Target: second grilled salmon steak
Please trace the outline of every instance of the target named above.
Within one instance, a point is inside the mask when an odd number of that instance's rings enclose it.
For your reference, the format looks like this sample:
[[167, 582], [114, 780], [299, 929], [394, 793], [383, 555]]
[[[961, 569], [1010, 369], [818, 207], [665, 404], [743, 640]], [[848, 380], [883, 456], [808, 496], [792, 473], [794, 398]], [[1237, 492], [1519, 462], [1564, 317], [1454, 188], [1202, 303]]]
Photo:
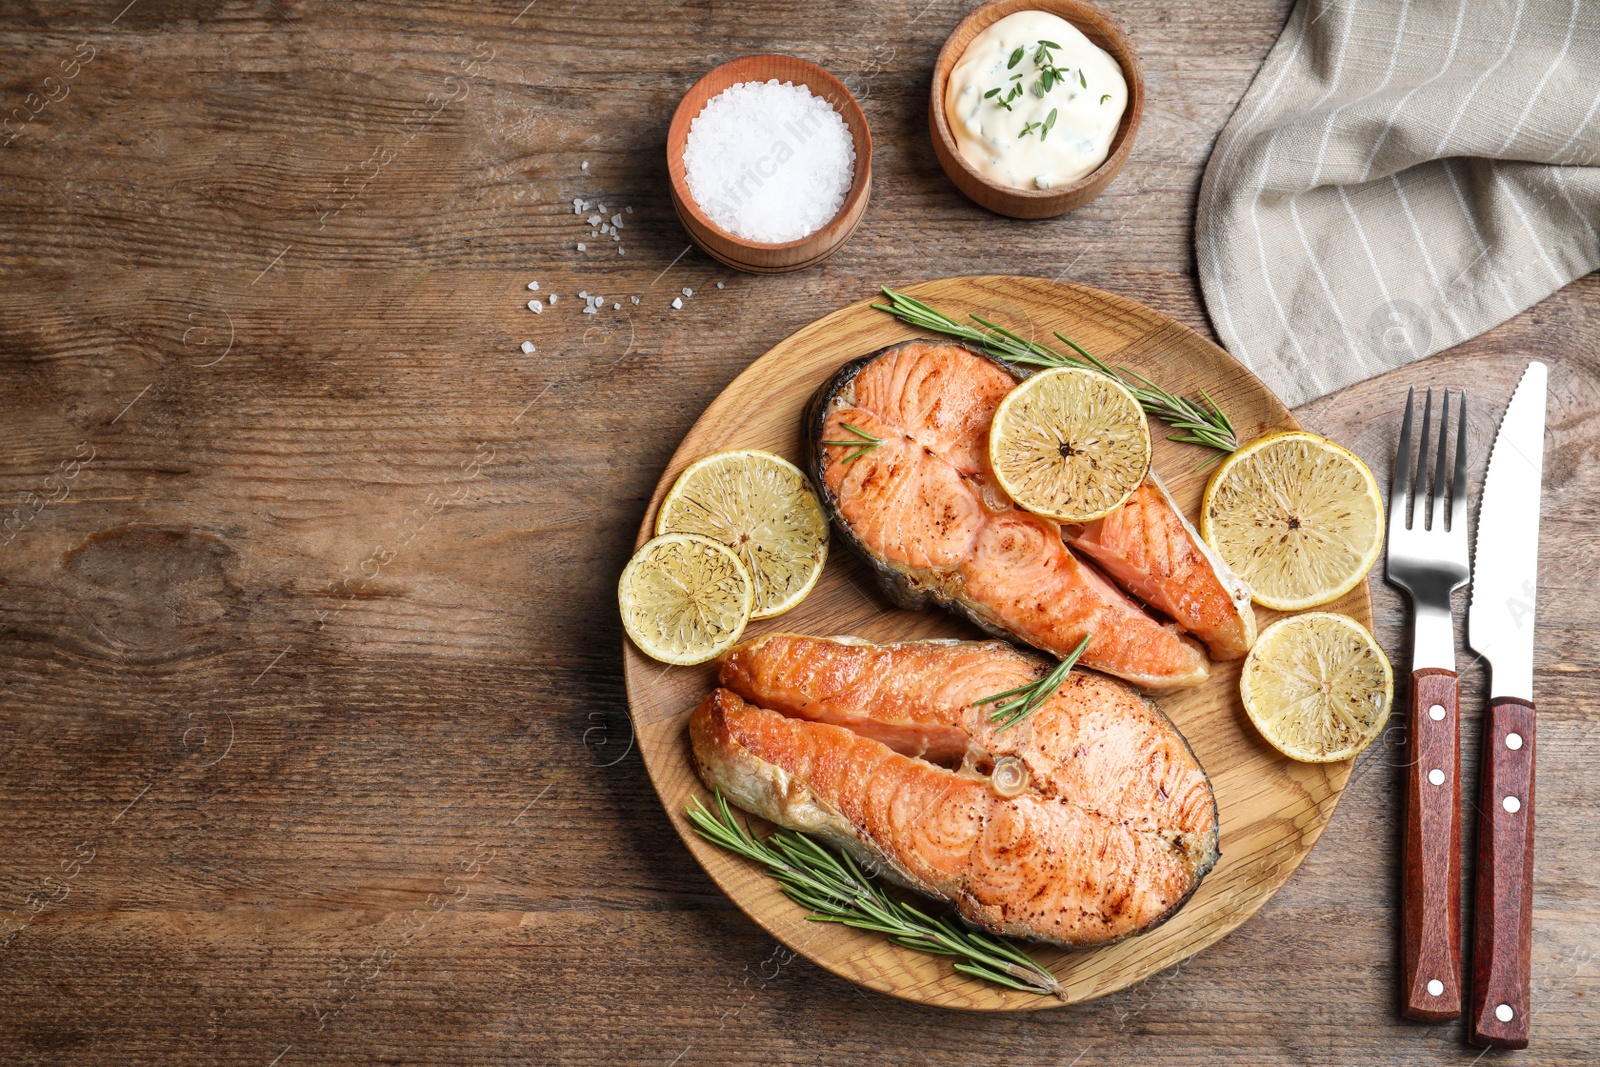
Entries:
[[[731, 652], [721, 665], [724, 684], [691, 714], [690, 737], [701, 778], [738, 805], [781, 826], [817, 835], [910, 887], [949, 901], [971, 923], [997, 933], [1072, 946], [1098, 945], [1146, 930], [1170, 916], [1188, 899], [1217, 859], [1217, 816], [1210, 784], [1178, 731], [1154, 706], [1114, 680], [1075, 671], [1054, 698], [1020, 725], [998, 733], [972, 705], [975, 690], [1030, 681], [1050, 665], [1000, 642], [920, 642], [878, 647], [855, 641], [778, 635], [753, 641]], [[1000, 771], [985, 768], [1020, 760], [1028, 772], [1000, 788]], [[933, 757], [962, 764], [956, 769], [929, 761]]]
[[1208, 779], [1181, 733], [1155, 704], [1125, 684], [1099, 674], [1073, 670], [1055, 693], [1019, 724], [1003, 730], [990, 721], [991, 705], [978, 706], [984, 698], [1036, 682], [1055, 666], [1041, 656], [1025, 654], [1004, 641], [926, 640], [877, 645], [856, 639], [773, 634], [746, 641], [725, 654], [718, 669], [721, 684], [748, 701], [786, 715], [841, 726], [881, 742], [901, 754], [982, 772], [1001, 757], [1021, 759], [1032, 785], [1128, 826], [1167, 833], [1201, 858], [1216, 850], [1216, 802]]
[[997, 361], [959, 345], [918, 340], [895, 346], [846, 366], [817, 392], [806, 419], [813, 477], [845, 540], [874, 567], [886, 589], [904, 606], [917, 607], [928, 599], [956, 611], [991, 633], [1016, 638], [1062, 658], [1091, 636], [1080, 662], [1152, 690], [1195, 686], [1207, 678], [1208, 662], [1203, 650], [1174, 626], [1161, 623], [1066, 547], [1058, 523], [1016, 508], [986, 465], [988, 431], [999, 402], [1017, 382], [1017, 375]]

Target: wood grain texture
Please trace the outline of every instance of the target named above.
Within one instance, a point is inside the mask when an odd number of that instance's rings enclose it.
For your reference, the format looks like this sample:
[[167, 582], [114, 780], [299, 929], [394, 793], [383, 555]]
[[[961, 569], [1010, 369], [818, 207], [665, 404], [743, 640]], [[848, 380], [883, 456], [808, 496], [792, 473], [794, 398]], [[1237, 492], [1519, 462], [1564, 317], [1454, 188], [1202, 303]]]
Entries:
[[[657, 479], [699, 413], [756, 357], [805, 324], [887, 285], [961, 274], [1028, 273], [1117, 291], [1210, 336], [1192, 272], [1191, 212], [1208, 149], [1284, 24], [1288, 0], [1105, 0], [1144, 61], [1148, 105], [1132, 159], [1101, 198], [1044, 223], [995, 218], [949, 185], [926, 137], [927, 84], [940, 43], [970, 6], [964, 0], [807, 3], [430, 3], [66, 0], [0, 6], [0, 100], [15, 109], [87, 41], [96, 53], [0, 154], [0, 516], [31, 515], [0, 554], [0, 1049], [10, 1064], [564, 1064], [1210, 1065], [1473, 1064], [1465, 1023], [1421, 1026], [1398, 1017], [1401, 828], [1408, 747], [1401, 717], [1357, 763], [1336, 815], [1295, 875], [1253, 919], [1201, 954], [1135, 987], [1061, 1012], [980, 1014], [917, 1006], [856, 988], [776, 944], [703, 873], [662, 812], [627, 722], [614, 587]], [[1600, 605], [1592, 586], [1600, 567], [1600, 278], [1590, 275], [1474, 342], [1296, 409], [1296, 420], [1357, 450], [1385, 485], [1407, 385], [1467, 387], [1475, 492], [1499, 416], [1527, 357], [1551, 368], [1536, 656], [1541, 804], [1532, 902], [1532, 1066], [1591, 1062], [1600, 1021]], [[802, 55], [837, 73], [861, 102], [875, 135], [873, 200], [853, 241], [818, 269], [757, 279], [693, 252], [671, 209], [661, 159], [671, 107], [716, 63], [763, 50]], [[624, 255], [584, 256], [573, 197], [625, 207]], [[1476, 796], [1485, 672], [1462, 653], [1463, 780]], [[1375, 633], [1399, 663], [1407, 657], [1403, 600], [1374, 581]], [[531, 278], [563, 299], [537, 318], [525, 308]], [[578, 291], [606, 294], [625, 310], [584, 316]]]
[[1423, 1021], [1444, 1021], [1461, 1014], [1461, 814], [1460, 809], [1459, 678], [1453, 670], [1427, 669], [1412, 672], [1407, 699], [1408, 729], [1414, 756], [1407, 769], [1402, 930], [1401, 1014]]
[[[1221, 859], [1177, 915], [1151, 932], [1100, 949], [1072, 951], [1030, 945], [1032, 954], [1058, 977], [1069, 1003], [1095, 999], [1175, 965], [1229, 933], [1261, 907], [1304, 859], [1334, 811], [1352, 764], [1303, 764], [1283, 758], [1249, 726], [1237, 694], [1242, 661], [1214, 662], [1203, 686], [1159, 697], [1161, 708], [1183, 732], [1212, 782], [1220, 814]], [[666, 670], [628, 644], [623, 651], [628, 694], [643, 758], [674, 826], [714, 880], [752, 917], [786, 946], [839, 975], [881, 992], [929, 1005], [1001, 1012], [1061, 1007], [1062, 999], [1012, 992], [963, 977], [941, 960], [901, 950], [870, 933], [814, 922], [761, 871], [697, 837], [683, 813], [692, 796], [715, 807], [696, 774], [686, 737], [688, 715], [716, 683], [714, 665]], [[1024, 277], [988, 276], [917, 283], [902, 290], [960, 319], [974, 313], [1021, 336], [1049, 340], [1059, 331], [1107, 362], [1160, 380], [1187, 396], [1204, 390], [1228, 411], [1240, 432], [1253, 437], [1298, 427], [1270, 391], [1221, 349], [1175, 321], [1123, 298], [1088, 288]], [[802, 413], [817, 389], [850, 361], [924, 334], [872, 308], [870, 297], [809, 324], [771, 349], [736, 378], [696, 422], [664, 471], [638, 532], [638, 545], [652, 537], [659, 503], [688, 464], [718, 451], [761, 447], [806, 467]], [[836, 540], [822, 576], [802, 605], [778, 618], [750, 624], [746, 638], [781, 632], [860, 637], [880, 643], [934, 637], [982, 639], [986, 634], [944, 612], [896, 610], [876, 588], [873, 575]], [[1153, 466], [1185, 515], [1196, 517], [1205, 483], [1205, 450], [1154, 434]], [[1371, 625], [1370, 597], [1364, 583], [1329, 607]], [[1257, 608], [1261, 628], [1282, 615]]]

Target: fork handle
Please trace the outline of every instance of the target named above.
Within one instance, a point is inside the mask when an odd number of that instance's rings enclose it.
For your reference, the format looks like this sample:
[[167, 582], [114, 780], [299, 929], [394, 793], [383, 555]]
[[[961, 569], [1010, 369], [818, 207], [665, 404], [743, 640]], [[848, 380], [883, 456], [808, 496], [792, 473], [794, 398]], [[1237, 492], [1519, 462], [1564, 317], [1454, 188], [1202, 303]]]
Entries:
[[1402, 935], [1403, 979], [1401, 1011], [1406, 1018], [1428, 1021], [1450, 1020], [1461, 1015], [1460, 958], [1460, 818], [1458, 700], [1459, 684], [1456, 672], [1440, 669], [1421, 669], [1412, 673], [1408, 728], [1412, 751], [1408, 772]]
[[1469, 1039], [1473, 1044], [1506, 1049], [1526, 1049], [1529, 1038], [1532, 886], [1533, 882], [1535, 708], [1531, 702], [1501, 696], [1492, 700], [1487, 711], [1481, 774], [1482, 787], [1477, 859], [1474, 929], [1473, 984]]

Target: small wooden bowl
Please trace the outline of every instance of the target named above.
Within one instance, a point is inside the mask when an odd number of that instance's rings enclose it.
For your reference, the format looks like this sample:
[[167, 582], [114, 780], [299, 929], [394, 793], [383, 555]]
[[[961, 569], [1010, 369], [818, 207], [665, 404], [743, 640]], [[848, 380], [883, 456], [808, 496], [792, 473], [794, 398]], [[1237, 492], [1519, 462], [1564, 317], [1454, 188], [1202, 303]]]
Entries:
[[[1084, 0], [990, 0], [972, 11], [948, 37], [936, 61], [930, 98], [929, 119], [934, 149], [947, 175], [966, 196], [989, 210], [1015, 218], [1034, 219], [1053, 217], [1081, 207], [1099, 195], [1119, 173], [1130, 154], [1144, 106], [1144, 83], [1141, 64], [1130, 40], [1103, 10]], [[998, 184], [980, 174], [962, 157], [945, 115], [944, 98], [950, 72], [976, 36], [1002, 18], [1025, 9], [1043, 11], [1064, 18], [1118, 62], [1128, 85], [1128, 102], [1106, 159], [1098, 168], [1071, 185], [1049, 190], [1030, 190]]]
[[[737, 269], [758, 273], [780, 273], [801, 270], [824, 260], [847, 242], [864, 214], [870, 198], [872, 142], [863, 111], [849, 90], [829, 72], [806, 60], [779, 54], [757, 54], [736, 59], [711, 70], [692, 86], [680, 101], [671, 121], [667, 139], [667, 155], [672, 201], [680, 220], [695, 243], [714, 258]], [[745, 240], [717, 226], [697, 205], [688, 190], [682, 156], [690, 126], [710, 99], [734, 84], [754, 81], [761, 82], [773, 79], [805, 86], [811, 93], [828, 101], [844, 120], [854, 141], [855, 159], [851, 188], [835, 218], [810, 235], [789, 242], [767, 243]]]

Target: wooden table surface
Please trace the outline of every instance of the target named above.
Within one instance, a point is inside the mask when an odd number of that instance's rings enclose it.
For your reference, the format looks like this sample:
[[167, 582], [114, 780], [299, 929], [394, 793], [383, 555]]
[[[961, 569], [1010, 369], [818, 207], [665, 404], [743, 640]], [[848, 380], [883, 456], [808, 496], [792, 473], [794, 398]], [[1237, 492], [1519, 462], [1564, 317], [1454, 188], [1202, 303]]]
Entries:
[[[1105, 196], [1068, 218], [1027, 224], [990, 216], [961, 198], [938, 170], [925, 128], [926, 86], [937, 49], [965, 1], [392, 4], [102, 0], [6, 6], [0, 14], [0, 87], [11, 122], [0, 130], [0, 504], [0, 1056], [8, 1064], [1070, 1064], [1596, 1063], [1600, 923], [1599, 533], [1600, 283], [1593, 274], [1474, 343], [1298, 409], [1303, 422], [1356, 448], [1384, 480], [1405, 385], [1467, 385], [1477, 465], [1523, 360], [1552, 365], [1536, 670], [1541, 741], [1532, 1049], [1487, 1055], [1462, 1043], [1462, 1028], [1398, 1020], [1396, 903], [1402, 728], [1363, 755], [1341, 808], [1307, 863], [1251, 922], [1211, 949], [1135, 988], [1078, 1008], [1003, 1018], [918, 1008], [851, 987], [777, 947], [715, 890], [671, 831], [629, 740], [613, 589], [652, 485], [697, 413], [744, 365], [797, 327], [884, 284], [962, 273], [1026, 273], [1092, 284], [1140, 299], [1208, 333], [1192, 270], [1191, 210], [1209, 148], [1284, 22], [1286, 0], [1107, 0], [1143, 52], [1150, 101], [1132, 162]], [[876, 138], [874, 201], [851, 245], [798, 276], [745, 277], [690, 249], [669, 205], [661, 144], [676, 97], [712, 64], [764, 49], [799, 53], [840, 74], [861, 98]], [[1474, 784], [1483, 671], [1467, 656], [1465, 767]], [[623, 213], [621, 250], [573, 214], [574, 197]], [[1400, 603], [1378, 583], [1379, 638], [1405, 664]], [[533, 278], [561, 301], [537, 318], [524, 307]], [[623, 306], [584, 316], [580, 289]]]

